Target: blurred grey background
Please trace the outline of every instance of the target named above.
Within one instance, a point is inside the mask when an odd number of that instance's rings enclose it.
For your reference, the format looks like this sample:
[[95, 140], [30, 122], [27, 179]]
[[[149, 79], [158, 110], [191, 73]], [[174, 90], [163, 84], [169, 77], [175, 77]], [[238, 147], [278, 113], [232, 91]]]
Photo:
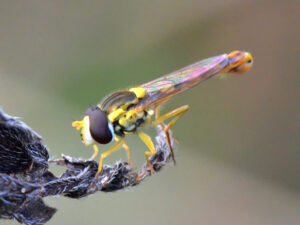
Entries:
[[[237, 225], [256, 224], [299, 224], [300, 198], [299, 161], [300, 132], [299, 81], [299, 1], [266, 0], [262, 1], [214, 0], [91, 1], [28, 1], [15, 1], [1, 0], [0, 5], [0, 105], [9, 114], [19, 116], [43, 137], [53, 157], [59, 157], [61, 153], [87, 158], [93, 153], [92, 148], [87, 148], [81, 144], [79, 134], [71, 126], [72, 121], [80, 118], [87, 107], [100, 101], [102, 97], [114, 91], [145, 82], [201, 59], [238, 49], [250, 51], [254, 57], [254, 68], [244, 76], [231, 76], [227, 79], [212, 79], [177, 97], [164, 107], [163, 112], [188, 103], [192, 109], [175, 125], [173, 132], [181, 140], [176, 149], [177, 166], [169, 166], [139, 186], [111, 194], [99, 193], [81, 200], [72, 200], [64, 198], [48, 198], [47, 203], [59, 209], [49, 224], [174, 224]], [[145, 147], [137, 137], [130, 136], [128, 142], [131, 147], [134, 166], [138, 168], [144, 161]], [[120, 151], [104, 160], [111, 164], [120, 159], [126, 160], [125, 151]], [[17, 223], [12, 221], [1, 221], [3, 225]], [[102, 151], [109, 146], [101, 146]], [[58, 174], [61, 170], [53, 168]]]

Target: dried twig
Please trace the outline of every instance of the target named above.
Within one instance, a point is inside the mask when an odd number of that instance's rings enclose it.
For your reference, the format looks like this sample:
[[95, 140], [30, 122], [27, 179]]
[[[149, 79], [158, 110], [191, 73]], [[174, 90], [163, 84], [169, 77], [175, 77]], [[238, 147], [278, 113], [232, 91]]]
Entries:
[[[78, 159], [68, 156], [62, 155], [61, 159], [49, 161], [48, 149], [43, 143], [42, 138], [24, 123], [15, 118], [5, 114], [0, 108], [0, 218], [12, 219], [15, 218], [21, 223], [32, 224], [44, 224], [49, 220], [57, 210], [44, 204], [42, 198], [46, 196], [59, 195], [74, 198], [81, 198], [99, 191], [108, 192], [119, 190], [138, 184], [151, 174], [150, 170], [146, 164], [137, 172], [130, 168], [126, 162], [116, 162], [114, 166], [104, 165], [101, 173], [96, 181], [95, 176], [98, 166], [97, 162], [93, 161]], [[150, 160], [156, 173], [170, 161], [171, 157], [164, 133], [158, 128], [158, 134], [156, 138], [156, 148], [157, 152]], [[67, 167], [66, 171], [59, 177], [54, 176], [48, 169], [49, 163]], [[172, 137], [171, 141], [172, 147], [174, 142]]]

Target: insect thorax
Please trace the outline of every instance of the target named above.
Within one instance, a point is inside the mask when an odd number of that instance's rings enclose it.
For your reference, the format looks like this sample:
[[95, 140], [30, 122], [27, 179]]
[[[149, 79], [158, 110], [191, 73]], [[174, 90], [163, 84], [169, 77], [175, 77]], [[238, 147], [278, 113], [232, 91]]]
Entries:
[[148, 117], [148, 112], [144, 110], [145, 111], [137, 112], [132, 111], [134, 110], [130, 110], [120, 115], [120, 117], [116, 119], [113, 123], [114, 131], [116, 135], [123, 136], [127, 133], [134, 133], [137, 129], [139, 127], [147, 121]]

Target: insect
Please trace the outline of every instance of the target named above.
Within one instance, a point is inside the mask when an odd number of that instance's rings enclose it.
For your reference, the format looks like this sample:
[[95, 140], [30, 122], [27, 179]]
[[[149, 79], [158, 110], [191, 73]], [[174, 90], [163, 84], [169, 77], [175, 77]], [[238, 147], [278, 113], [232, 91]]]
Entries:
[[[115, 144], [108, 150], [102, 153], [100, 157], [98, 170], [96, 177], [101, 173], [103, 160], [107, 156], [123, 147], [126, 150], [129, 164], [131, 166], [130, 148], [125, 144], [125, 136], [128, 134], [137, 134], [149, 149], [145, 153], [146, 161], [152, 173], [154, 173], [153, 168], [148, 158], [156, 153], [154, 145], [150, 137], [139, 129], [140, 127], [161, 125], [165, 133], [174, 164], [175, 160], [170, 141], [169, 130], [185, 112], [189, 109], [189, 105], [184, 105], [162, 115], [160, 113], [160, 106], [165, 103], [175, 95], [184, 91], [216, 75], [226, 73], [240, 74], [246, 72], [251, 68], [253, 61], [252, 54], [242, 51], [233, 51], [233, 52], [205, 59], [183, 68], [149, 82], [126, 90], [118, 91], [107, 96], [98, 104], [87, 109], [81, 121], [73, 121], [72, 126], [81, 131], [81, 140], [86, 146], [93, 145], [94, 153], [91, 158], [92, 160], [96, 158], [98, 151], [97, 144], [106, 144], [115, 140]], [[170, 118], [170, 122], [166, 125], [163, 123]]]

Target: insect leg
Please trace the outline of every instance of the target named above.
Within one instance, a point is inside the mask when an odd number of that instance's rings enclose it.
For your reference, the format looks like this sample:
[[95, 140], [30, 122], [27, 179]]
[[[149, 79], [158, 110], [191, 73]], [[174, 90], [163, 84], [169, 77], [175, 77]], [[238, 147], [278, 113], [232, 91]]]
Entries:
[[124, 143], [124, 137], [121, 138], [108, 150], [101, 154], [99, 162], [98, 172], [97, 172], [96, 176], [97, 178], [100, 174], [102, 170], [103, 159], [114, 152], [115, 152], [121, 148]]
[[[129, 164], [130, 168], [132, 167], [131, 154], [129, 146], [124, 142], [122, 146], [126, 151]], [[115, 138], [114, 138], [116, 142], [119, 140], [116, 136]]]
[[156, 107], [155, 110], [155, 120], [157, 120], [160, 116], [160, 105]]
[[[160, 105], [156, 107], [155, 110], [155, 120], [159, 119], [160, 117], [160, 106], [162, 105]], [[160, 125], [162, 130], [164, 130], [166, 125], [165, 126], [164, 122], [162, 122], [158, 124]]]
[[167, 140], [167, 141], [170, 151], [174, 164], [176, 163], [173, 151], [170, 140], [169, 132], [168, 132], [170, 129], [177, 121], [189, 108], [189, 106], [188, 105], [184, 105], [164, 114], [165, 115], [160, 116], [154, 121], [153, 121], [152, 125], [155, 126], [159, 124], [163, 124], [163, 120], [164, 121], [173, 117], [174, 117], [167, 126], [163, 127]]
[[151, 156], [155, 154], [156, 154], [156, 150], [152, 141], [150, 137], [146, 134], [140, 131], [137, 132], [137, 133], [140, 138], [146, 145], [150, 151], [146, 151], [145, 154], [146, 159], [148, 167], [150, 168], [152, 174], [156, 173], [155, 172], [153, 168], [153, 167], [149, 161], [149, 156]]
[[94, 153], [91, 157], [90, 160], [94, 160], [97, 156], [99, 151], [98, 148], [99, 147], [95, 144], [93, 144]]

